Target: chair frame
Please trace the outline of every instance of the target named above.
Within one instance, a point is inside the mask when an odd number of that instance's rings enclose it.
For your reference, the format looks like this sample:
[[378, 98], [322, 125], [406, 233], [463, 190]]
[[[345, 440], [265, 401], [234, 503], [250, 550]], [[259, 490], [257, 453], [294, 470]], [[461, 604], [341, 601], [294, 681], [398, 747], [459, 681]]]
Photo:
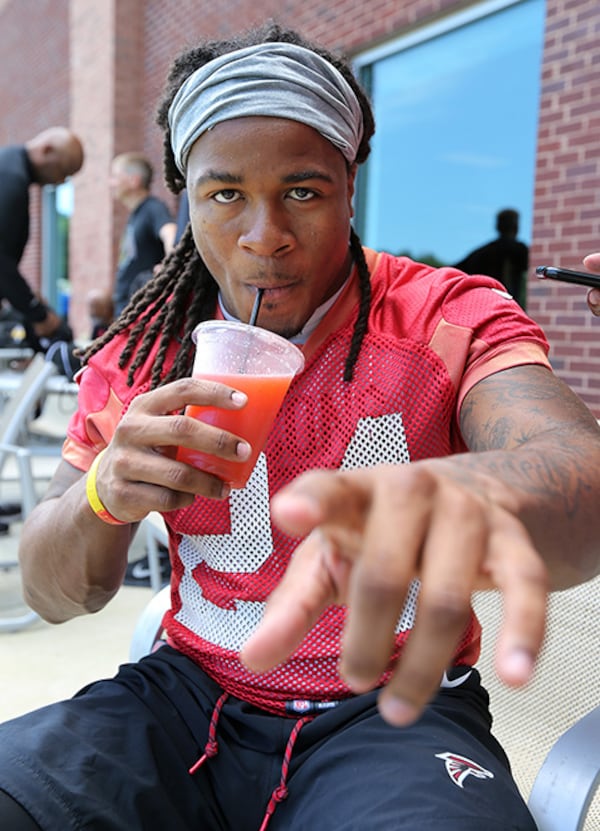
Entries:
[[540, 831], [583, 831], [587, 813], [600, 782], [600, 705], [583, 717], [560, 736], [547, 755], [536, 777], [527, 803]]
[[[21, 515], [24, 520], [33, 509], [38, 499], [36, 491], [34, 474], [31, 462], [33, 457], [38, 456], [59, 455], [60, 445], [52, 446], [24, 442], [23, 437], [27, 435], [26, 430], [28, 424], [31, 420], [39, 401], [43, 398], [46, 385], [50, 377], [57, 374], [57, 367], [52, 363], [46, 361], [43, 355], [38, 353], [33, 358], [24, 372], [19, 386], [4, 405], [0, 413], [0, 481], [5, 464], [11, 456], [15, 459], [20, 479], [22, 511]], [[0, 617], [0, 632], [12, 632], [19, 631], [40, 619], [34, 611], [30, 610], [20, 615], [9, 617]], [[19, 565], [16, 563], [3, 563], [1, 568], [6, 569]]]

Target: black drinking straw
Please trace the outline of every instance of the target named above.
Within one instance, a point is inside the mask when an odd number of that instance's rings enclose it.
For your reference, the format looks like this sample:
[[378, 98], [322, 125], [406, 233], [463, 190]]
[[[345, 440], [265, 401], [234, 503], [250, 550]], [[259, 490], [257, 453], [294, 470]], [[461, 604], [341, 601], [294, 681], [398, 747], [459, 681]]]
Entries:
[[249, 326], [255, 326], [256, 322], [259, 311], [263, 293], [263, 289], [257, 289], [255, 299], [251, 313], [249, 321]]

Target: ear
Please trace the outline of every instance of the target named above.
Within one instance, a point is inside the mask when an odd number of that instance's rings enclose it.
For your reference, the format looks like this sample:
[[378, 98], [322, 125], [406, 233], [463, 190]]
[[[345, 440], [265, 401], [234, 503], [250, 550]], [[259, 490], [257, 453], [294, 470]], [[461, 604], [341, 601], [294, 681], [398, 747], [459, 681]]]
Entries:
[[44, 161], [53, 161], [56, 155], [56, 148], [54, 144], [50, 142], [45, 142], [41, 148], [40, 152], [42, 157]]

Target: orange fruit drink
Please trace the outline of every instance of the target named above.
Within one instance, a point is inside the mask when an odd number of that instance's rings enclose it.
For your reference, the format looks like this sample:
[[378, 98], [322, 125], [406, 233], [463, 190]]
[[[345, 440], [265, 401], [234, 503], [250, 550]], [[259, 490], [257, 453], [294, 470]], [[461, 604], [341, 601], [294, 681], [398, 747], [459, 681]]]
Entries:
[[264, 446], [273, 423], [292, 380], [293, 375], [253, 375], [199, 374], [193, 373], [196, 378], [223, 383], [247, 394], [248, 398], [246, 405], [240, 410], [229, 410], [208, 406], [188, 405], [185, 410], [185, 414], [204, 422], [219, 427], [245, 439], [252, 447], [251, 456], [245, 461], [231, 461], [186, 447], [178, 447], [177, 459], [217, 476], [234, 488], [244, 487], [253, 470], [260, 452]]
[[254, 467], [293, 377], [304, 367], [304, 356], [299, 348], [283, 337], [261, 327], [236, 321], [208, 320], [198, 324], [192, 334], [196, 349], [192, 374], [196, 378], [222, 382], [247, 394], [247, 403], [243, 408], [234, 411], [212, 406], [187, 405], [185, 413], [206, 423], [222, 428], [247, 441], [253, 450], [247, 461], [228, 461], [210, 454], [183, 447], [178, 448], [177, 458], [215, 475], [235, 488], [244, 487]]

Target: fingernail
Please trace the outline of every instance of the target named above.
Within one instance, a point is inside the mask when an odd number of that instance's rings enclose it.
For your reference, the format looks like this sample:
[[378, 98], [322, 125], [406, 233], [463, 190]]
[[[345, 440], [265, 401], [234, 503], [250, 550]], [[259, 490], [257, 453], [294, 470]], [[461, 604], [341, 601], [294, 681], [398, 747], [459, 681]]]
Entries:
[[411, 724], [418, 719], [419, 711], [417, 707], [406, 700], [389, 695], [384, 695], [380, 698], [379, 705], [379, 710], [382, 717], [386, 721], [394, 726], [405, 726]]
[[245, 460], [250, 456], [251, 450], [251, 446], [247, 442], [239, 441], [236, 447], [236, 455], [240, 460]]
[[524, 649], [518, 648], [509, 652], [505, 658], [504, 671], [514, 683], [523, 683], [530, 679], [534, 666], [534, 660], [530, 653]]
[[244, 405], [247, 401], [247, 394], [237, 391], [233, 391], [231, 395], [231, 399], [235, 404], [240, 405]]

